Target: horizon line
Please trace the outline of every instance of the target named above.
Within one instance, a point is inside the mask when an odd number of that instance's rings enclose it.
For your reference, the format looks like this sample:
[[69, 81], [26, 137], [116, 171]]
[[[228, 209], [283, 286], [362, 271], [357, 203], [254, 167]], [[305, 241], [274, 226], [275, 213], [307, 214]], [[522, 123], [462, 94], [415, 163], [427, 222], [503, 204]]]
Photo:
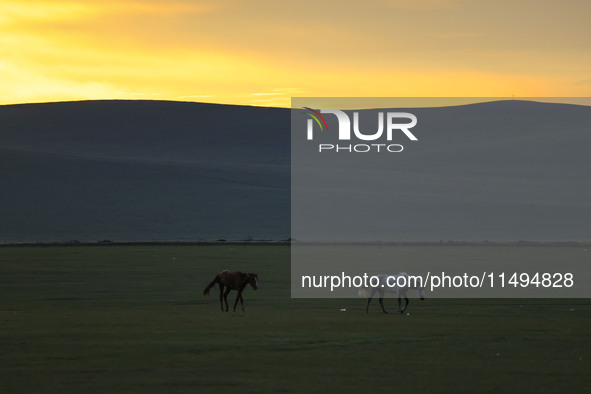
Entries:
[[[479, 104], [507, 101], [576, 105], [583, 106], [591, 106], [591, 97], [514, 97], [444, 97], [439, 97], [292, 97], [292, 106], [268, 106], [253, 104], [243, 104], [203, 101], [164, 99], [111, 98], [80, 99], [30, 102], [0, 103], [0, 107], [27, 105], [59, 104], [109, 101], [142, 102], [162, 102], [199, 104], [242, 107], [288, 109], [301, 109], [301, 105], [294, 106], [293, 100], [300, 101], [305, 101], [307, 106], [314, 106], [318, 108], [339, 108], [345, 110], [355, 110], [389, 108], [432, 108]], [[400, 105], [383, 106], [385, 105], [376, 106], [371, 104], [379, 101], [397, 103]], [[359, 102], [353, 106], [346, 101], [368, 101], [368, 104], [359, 106]], [[417, 104], [403, 103], [399, 102], [403, 101], [415, 101]], [[449, 101], [450, 103], [442, 105], [441, 101]]]

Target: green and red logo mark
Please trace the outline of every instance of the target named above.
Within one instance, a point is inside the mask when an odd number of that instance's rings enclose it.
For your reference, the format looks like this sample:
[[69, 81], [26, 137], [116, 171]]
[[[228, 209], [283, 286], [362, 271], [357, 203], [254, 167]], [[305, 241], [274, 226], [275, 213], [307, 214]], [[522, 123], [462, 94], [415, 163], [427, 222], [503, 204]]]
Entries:
[[[305, 109], [312, 112], [305, 112], [313, 119], [314, 119], [319, 126], [321, 130], [322, 131], [325, 127], [328, 131], [328, 127], [326, 122], [323, 116], [317, 111], [311, 108], [307, 107], [302, 107]], [[323, 126], [324, 123], [324, 128]]]

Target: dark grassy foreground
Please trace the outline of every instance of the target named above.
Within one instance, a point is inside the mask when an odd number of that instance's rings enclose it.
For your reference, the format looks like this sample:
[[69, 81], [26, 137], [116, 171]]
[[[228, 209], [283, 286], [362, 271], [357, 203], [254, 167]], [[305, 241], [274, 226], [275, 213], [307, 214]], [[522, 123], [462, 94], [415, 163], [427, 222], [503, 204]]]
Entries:
[[[363, 300], [291, 300], [289, 286], [289, 250], [287, 246], [133, 246], [107, 247], [0, 248], [1, 285], [0, 328], [0, 393], [53, 392], [57, 393], [108, 392], [313, 392], [587, 392], [591, 384], [591, 303], [587, 300], [441, 300], [411, 301], [410, 316], [383, 315], [375, 304], [369, 316], [365, 314]], [[216, 272], [226, 268], [259, 272], [261, 283], [259, 291], [245, 291], [246, 313], [220, 313], [217, 287], [209, 298], [201, 299], [201, 292]], [[394, 300], [387, 300], [387, 307], [394, 311]]]

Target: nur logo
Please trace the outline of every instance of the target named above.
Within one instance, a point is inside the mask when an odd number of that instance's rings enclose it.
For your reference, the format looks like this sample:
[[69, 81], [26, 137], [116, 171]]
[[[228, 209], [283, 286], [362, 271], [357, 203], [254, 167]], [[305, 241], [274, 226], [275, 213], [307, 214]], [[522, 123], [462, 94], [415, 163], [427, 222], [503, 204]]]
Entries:
[[[402, 132], [410, 141], [418, 141], [414, 134], [409, 130], [417, 125], [417, 118], [414, 114], [405, 112], [387, 112], [384, 117], [384, 112], [377, 112], [378, 123], [378, 127], [377, 131], [370, 133], [365, 133], [360, 130], [359, 112], [353, 112], [353, 123], [348, 114], [343, 111], [334, 109], [321, 109], [320, 112], [308, 107], [304, 107], [308, 116], [310, 116], [307, 121], [307, 140], [314, 140], [314, 125], [317, 124], [321, 132], [328, 131], [328, 126], [326, 121], [322, 114], [331, 114], [335, 116], [338, 122], [338, 141], [349, 141], [353, 138], [363, 141], [375, 141], [382, 138], [385, 129], [385, 138], [388, 143], [368, 143], [342, 145], [336, 144], [329, 144], [323, 143], [319, 144], [319, 152], [331, 151], [336, 152], [342, 151], [363, 153], [372, 151], [379, 152], [385, 151], [394, 153], [400, 152], [405, 148], [400, 144], [390, 144], [396, 132]], [[410, 122], [400, 124], [400, 120], [410, 120]], [[374, 112], [368, 111], [368, 113], [376, 113]]]

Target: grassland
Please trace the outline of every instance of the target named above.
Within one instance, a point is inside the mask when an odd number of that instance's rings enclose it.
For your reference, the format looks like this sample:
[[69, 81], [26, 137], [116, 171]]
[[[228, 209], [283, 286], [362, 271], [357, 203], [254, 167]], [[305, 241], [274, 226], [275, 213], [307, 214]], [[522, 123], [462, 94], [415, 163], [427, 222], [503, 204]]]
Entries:
[[[172, 246], [28, 247], [0, 248], [0, 393], [165, 392], [170, 393], [251, 392], [587, 392], [591, 384], [591, 303], [587, 300], [493, 300], [441, 300], [411, 301], [409, 316], [383, 315], [375, 304], [369, 315], [364, 313], [364, 301], [352, 299], [320, 300], [290, 299], [288, 246], [248, 246]], [[225, 268], [259, 272], [260, 290], [245, 290], [246, 313], [220, 312], [217, 288], [209, 298], [202, 298], [200, 293], [217, 272]], [[394, 300], [386, 300], [388, 308], [394, 310]]]

